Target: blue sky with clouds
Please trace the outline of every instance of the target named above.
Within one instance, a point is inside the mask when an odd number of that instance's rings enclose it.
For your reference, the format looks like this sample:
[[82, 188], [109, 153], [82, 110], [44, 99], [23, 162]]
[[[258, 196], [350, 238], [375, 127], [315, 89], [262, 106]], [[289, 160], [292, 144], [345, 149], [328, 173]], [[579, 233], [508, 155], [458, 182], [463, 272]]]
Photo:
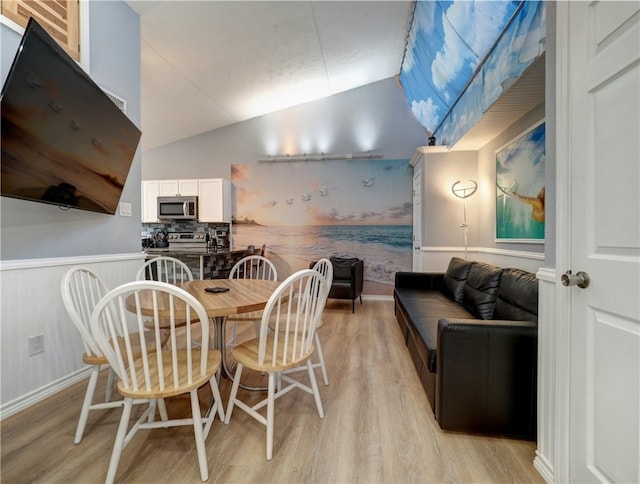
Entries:
[[[521, 2], [517, 1], [485, 1], [456, 0], [452, 1], [418, 1], [400, 78], [409, 104], [415, 116], [426, 129], [432, 132], [437, 128], [501, 33]], [[447, 133], [447, 143], [439, 139], [437, 144], [451, 144], [459, 139], [461, 129], [470, 129], [478, 116], [466, 114], [464, 110], [483, 113], [497, 98], [495, 92], [502, 92], [503, 80], [522, 73], [527, 66], [543, 51], [544, 29], [544, 2], [524, 2], [503, 40], [492, 53], [485, 66], [476, 92], [468, 99], [461, 99], [462, 113], [457, 105], [456, 131]], [[492, 80], [488, 92], [492, 100], [488, 101], [484, 98], [487, 89], [485, 78]], [[515, 69], [502, 60], [517, 63]]]

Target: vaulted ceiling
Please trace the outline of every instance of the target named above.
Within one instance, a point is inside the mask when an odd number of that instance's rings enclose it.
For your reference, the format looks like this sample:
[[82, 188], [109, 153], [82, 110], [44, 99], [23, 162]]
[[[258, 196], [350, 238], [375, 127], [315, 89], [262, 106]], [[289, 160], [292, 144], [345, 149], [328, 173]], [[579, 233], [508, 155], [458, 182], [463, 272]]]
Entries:
[[[141, 15], [142, 149], [146, 151], [182, 139], [395, 76], [400, 72], [414, 5], [412, 1], [326, 1], [310, 0], [288, 1], [224, 1], [128, 0], [128, 4]], [[472, 150], [480, 148], [513, 122], [544, 100], [544, 55], [513, 86], [455, 146], [455, 150]], [[449, 7], [456, 2], [446, 2]]]
[[142, 108], [143, 151], [181, 139], [392, 77], [399, 73], [412, 9], [411, 1], [240, 1], [132, 1], [128, 3], [141, 15]]

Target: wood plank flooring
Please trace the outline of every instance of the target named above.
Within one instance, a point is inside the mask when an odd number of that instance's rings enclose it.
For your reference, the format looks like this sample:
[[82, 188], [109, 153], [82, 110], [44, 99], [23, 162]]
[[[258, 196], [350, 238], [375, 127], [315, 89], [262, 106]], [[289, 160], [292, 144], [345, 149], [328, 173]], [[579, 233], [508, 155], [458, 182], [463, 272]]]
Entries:
[[[535, 443], [501, 438], [442, 432], [435, 420], [401, 337], [393, 312], [393, 302], [365, 300], [363, 305], [356, 304], [356, 314], [352, 314], [350, 301], [329, 300], [320, 333], [328, 366], [330, 385], [324, 386], [317, 371], [325, 412], [325, 419], [318, 418], [313, 396], [296, 390], [277, 401], [273, 461], [265, 460], [266, 428], [236, 408], [228, 427], [216, 419], [206, 443], [210, 474], [209, 483], [383, 483], [440, 482], [463, 483], [476, 482], [543, 483], [542, 479], [533, 466]], [[104, 481], [120, 413], [119, 409], [91, 413], [82, 442], [74, 446], [73, 438], [86, 383], [82, 382], [1, 422], [1, 482], [91, 483]], [[192, 429], [185, 427], [140, 432], [124, 450], [116, 476], [117, 482], [140, 483], [158, 482], [191, 483], [200, 482]], [[188, 399], [178, 398], [168, 402], [169, 414], [189, 412]], [[229, 381], [223, 379], [220, 386], [225, 408], [230, 388]], [[259, 399], [263, 393], [241, 391], [241, 397]], [[103, 389], [107, 377], [104, 371], [98, 386]]]

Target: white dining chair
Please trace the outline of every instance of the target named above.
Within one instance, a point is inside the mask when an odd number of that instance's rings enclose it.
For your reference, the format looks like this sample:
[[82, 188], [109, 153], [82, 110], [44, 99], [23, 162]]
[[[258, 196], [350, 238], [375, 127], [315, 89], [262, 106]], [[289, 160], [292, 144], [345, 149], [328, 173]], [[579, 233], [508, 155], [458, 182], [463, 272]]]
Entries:
[[[238, 261], [232, 268], [229, 275], [229, 279], [259, 279], [276, 281], [278, 277], [276, 268], [272, 262], [264, 256], [258, 255], [249, 255]], [[237, 338], [237, 324], [243, 322], [254, 322], [254, 329], [256, 338], [259, 334], [259, 326], [262, 315], [262, 310], [230, 316], [226, 320], [232, 323], [232, 335], [229, 344], [230, 347], [235, 346]]]
[[[323, 325], [323, 319], [321, 318], [317, 326], [315, 334], [315, 346], [318, 356], [318, 362], [312, 362], [312, 368], [320, 368], [325, 386], [329, 385], [328, 373], [326, 367], [320, 336], [318, 330]], [[327, 288], [327, 292], [330, 290], [333, 277], [333, 266], [329, 259], [324, 258], [319, 260], [314, 264], [312, 269], [320, 273], [324, 278]], [[307, 370], [305, 365], [283, 371], [282, 374], [289, 374]]]
[[[122, 285], [106, 294], [97, 304], [91, 316], [91, 330], [100, 349], [119, 378], [118, 389], [124, 397], [124, 404], [107, 473], [106, 482], [113, 482], [123, 450], [139, 430], [189, 425], [193, 427], [201, 480], [206, 481], [209, 475], [205, 446], [205, 442], [216, 414], [224, 421], [224, 411], [215, 375], [221, 366], [221, 354], [219, 350], [209, 348], [209, 325], [206, 310], [195, 297], [177, 286], [157, 281], [136, 281]], [[146, 409], [128, 431], [133, 402], [137, 399], [157, 399], [177, 396], [188, 393], [191, 403], [191, 418], [167, 419], [164, 415], [162, 421], [154, 421], [152, 409]], [[208, 383], [213, 396], [210, 408], [204, 418], [201, 414], [198, 389]], [[168, 327], [169, 339], [168, 350], [155, 352], [148, 349], [163, 346], [163, 327]], [[178, 349], [176, 330], [178, 326], [185, 328], [187, 342]], [[203, 336], [197, 347], [191, 344], [191, 335], [197, 325]], [[132, 352], [133, 336], [137, 336], [142, 343], [139, 355]], [[150, 331], [145, 330], [146, 321], [154, 321], [154, 328]], [[133, 328], [132, 333], [124, 332], [121, 328]]]
[[[283, 281], [269, 299], [262, 315], [259, 337], [239, 344], [232, 349], [232, 354], [237, 363], [226, 414], [225, 424], [229, 424], [234, 407], [238, 407], [259, 422], [266, 426], [266, 460], [272, 460], [275, 420], [275, 400], [297, 388], [313, 395], [320, 418], [325, 417], [313, 367], [310, 359], [314, 351], [314, 334], [323, 312], [328, 292], [325, 281], [318, 271], [306, 269], [293, 274]], [[258, 403], [249, 404], [238, 399], [237, 394], [244, 366], [250, 369], [268, 374], [267, 397]], [[310, 383], [310, 387], [281, 373], [288, 369], [298, 367], [306, 362]], [[289, 384], [285, 388], [276, 389], [276, 381], [283, 381]], [[266, 416], [258, 411], [266, 406]]]
[[[108, 288], [96, 273], [87, 267], [79, 266], [74, 266], [67, 271], [61, 282], [61, 292], [63, 303], [72, 322], [80, 335], [84, 350], [82, 357], [84, 363], [92, 366], [74, 438], [74, 445], [81, 442], [90, 411], [110, 409], [123, 406], [124, 402], [122, 399], [111, 401], [114, 376], [112, 368], [109, 369], [105, 393], [105, 401], [101, 403], [93, 403], [95, 393], [101, 369], [108, 366], [108, 362], [95, 340], [90, 329], [90, 316], [99, 300], [108, 292]], [[139, 342], [133, 341], [132, 346], [132, 351], [139, 352]], [[159, 405], [161, 413], [166, 414], [164, 403], [160, 401]], [[147, 403], [149, 399], [143, 399], [134, 403]]]
[[182, 261], [176, 258], [168, 256], [157, 256], [146, 261], [136, 274], [136, 280], [152, 280], [174, 284], [180, 282], [193, 281], [193, 274], [187, 265]]

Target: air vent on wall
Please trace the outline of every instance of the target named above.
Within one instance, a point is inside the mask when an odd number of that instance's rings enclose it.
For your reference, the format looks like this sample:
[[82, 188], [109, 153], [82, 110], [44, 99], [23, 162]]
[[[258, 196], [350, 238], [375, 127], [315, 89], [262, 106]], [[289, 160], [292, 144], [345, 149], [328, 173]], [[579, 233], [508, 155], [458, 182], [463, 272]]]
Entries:
[[103, 91], [122, 112], [126, 114], [127, 112], [126, 106], [126, 102], [125, 100], [106, 90], [102, 88], [101, 88]]

